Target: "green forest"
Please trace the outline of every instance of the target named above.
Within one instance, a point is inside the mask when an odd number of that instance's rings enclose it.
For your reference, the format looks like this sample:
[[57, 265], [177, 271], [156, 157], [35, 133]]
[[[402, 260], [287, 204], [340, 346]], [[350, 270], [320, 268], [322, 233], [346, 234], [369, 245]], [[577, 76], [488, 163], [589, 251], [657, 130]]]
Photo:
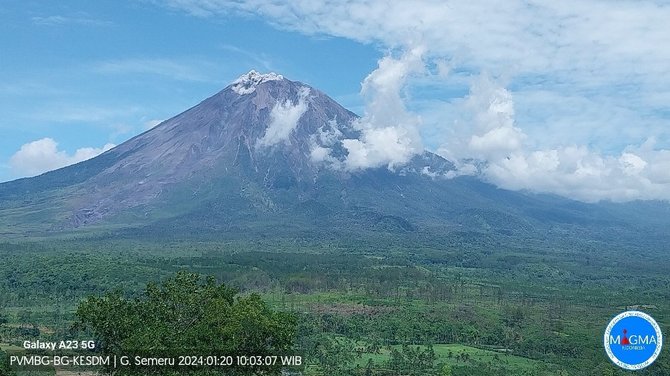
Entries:
[[[628, 245], [616, 248], [605, 243], [583, 242], [567, 236], [565, 243], [548, 246], [539, 241], [481, 237], [466, 233], [442, 238], [417, 234], [376, 236], [346, 239], [285, 238], [169, 241], [162, 239], [137, 240], [102, 236], [83, 238], [0, 242], [0, 375], [25, 374], [66, 374], [60, 369], [25, 371], [8, 366], [8, 354], [19, 354], [24, 340], [96, 339], [103, 354], [127, 351], [211, 351], [233, 355], [300, 355], [305, 361], [298, 367], [250, 367], [218, 369], [125, 369], [126, 374], [276, 374], [283, 370], [306, 375], [626, 375], [609, 361], [602, 347], [602, 335], [609, 320], [624, 309], [640, 309], [655, 317], [666, 334], [670, 325], [670, 265], [662, 250]], [[638, 375], [670, 375], [670, 359], [665, 348], [658, 360]]]

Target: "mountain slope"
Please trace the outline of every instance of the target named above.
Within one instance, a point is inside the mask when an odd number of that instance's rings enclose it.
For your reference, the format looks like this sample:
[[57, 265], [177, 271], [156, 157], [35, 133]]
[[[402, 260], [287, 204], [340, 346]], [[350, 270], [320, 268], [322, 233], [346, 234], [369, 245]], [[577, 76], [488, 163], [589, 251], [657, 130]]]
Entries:
[[438, 234], [464, 232], [543, 238], [565, 234], [577, 234], [600, 240], [613, 236], [635, 240], [641, 232], [656, 235], [668, 228], [668, 204], [585, 204], [561, 198], [501, 190], [471, 177], [433, 178], [422, 172], [428, 167], [432, 173], [443, 174], [454, 168], [450, 162], [429, 152], [416, 156], [406, 165], [396, 169], [380, 168], [354, 172], [329, 167], [323, 163], [324, 155], [314, 153], [327, 147], [329, 160], [336, 164], [347, 156], [341, 140], [360, 138], [355, 115], [318, 90], [275, 74], [262, 75], [252, 71], [209, 99], [93, 159], [36, 177], [0, 184], [0, 235], [12, 236], [122, 229], [128, 233], [187, 232], [191, 234], [269, 233], [298, 234], [335, 231], [349, 232], [370, 231], [385, 233], [425, 232]]

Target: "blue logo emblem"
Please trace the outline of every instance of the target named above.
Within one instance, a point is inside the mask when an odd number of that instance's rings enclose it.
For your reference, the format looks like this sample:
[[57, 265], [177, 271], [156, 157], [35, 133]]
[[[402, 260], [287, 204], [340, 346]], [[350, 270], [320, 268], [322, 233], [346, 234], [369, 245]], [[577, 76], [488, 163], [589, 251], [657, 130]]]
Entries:
[[659, 326], [653, 318], [645, 313], [637, 311], [627, 311], [618, 315], [611, 320], [606, 329], [604, 335], [604, 346], [607, 354], [614, 364], [626, 370], [640, 370], [652, 364], [656, 359], [660, 353], [662, 348], [662, 334]]

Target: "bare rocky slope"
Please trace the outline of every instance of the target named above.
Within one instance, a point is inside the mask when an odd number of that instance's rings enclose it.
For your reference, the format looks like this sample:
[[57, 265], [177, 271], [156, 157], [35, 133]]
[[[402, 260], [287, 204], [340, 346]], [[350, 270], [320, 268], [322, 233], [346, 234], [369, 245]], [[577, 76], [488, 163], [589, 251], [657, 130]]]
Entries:
[[[452, 163], [430, 152], [416, 156], [406, 165], [391, 170], [385, 167], [349, 172], [331, 166], [347, 156], [341, 140], [361, 137], [354, 124], [358, 117], [315, 88], [272, 74], [262, 75], [252, 71], [201, 103], [93, 159], [36, 177], [0, 184], [0, 236], [16, 237], [102, 231], [126, 231], [130, 233], [181, 233], [215, 235], [238, 233], [318, 234], [331, 231], [393, 233], [409, 232], [495, 234], [507, 237], [521, 236], [539, 239], [555, 236], [582, 236], [589, 239], [606, 240], [615, 237], [632, 241], [664, 241], [670, 221], [668, 204], [656, 202], [586, 204], [558, 197], [500, 190], [473, 177], [437, 178], [424, 174], [426, 167], [434, 174], [443, 174], [454, 168]], [[317, 148], [327, 148], [331, 167], [313, 154]]]

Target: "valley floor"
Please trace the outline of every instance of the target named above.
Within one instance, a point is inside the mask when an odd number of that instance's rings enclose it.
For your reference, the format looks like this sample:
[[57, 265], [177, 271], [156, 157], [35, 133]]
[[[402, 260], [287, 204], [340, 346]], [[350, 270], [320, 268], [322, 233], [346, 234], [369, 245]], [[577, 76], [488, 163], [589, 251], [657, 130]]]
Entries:
[[[160, 281], [182, 269], [211, 276], [245, 293], [258, 292], [274, 309], [295, 313], [299, 322], [295, 349], [306, 357], [305, 375], [624, 375], [607, 358], [600, 342], [605, 326], [614, 315], [630, 307], [650, 313], [667, 333], [670, 326], [670, 262], [659, 252], [603, 248], [589, 243], [581, 247], [542, 247], [537, 244], [518, 246], [454, 242], [414, 241], [368, 239], [355, 245], [342, 242], [287, 239], [271, 240], [188, 241], [171, 243], [100, 239], [0, 244], [0, 317], [8, 322], [0, 327], [0, 349], [13, 352], [23, 339], [63, 338], [72, 335], [73, 312], [82, 298], [120, 289], [128, 296], [137, 296], [149, 281]], [[655, 364], [637, 374], [644, 375], [670, 375], [670, 358], [665, 350]]]

